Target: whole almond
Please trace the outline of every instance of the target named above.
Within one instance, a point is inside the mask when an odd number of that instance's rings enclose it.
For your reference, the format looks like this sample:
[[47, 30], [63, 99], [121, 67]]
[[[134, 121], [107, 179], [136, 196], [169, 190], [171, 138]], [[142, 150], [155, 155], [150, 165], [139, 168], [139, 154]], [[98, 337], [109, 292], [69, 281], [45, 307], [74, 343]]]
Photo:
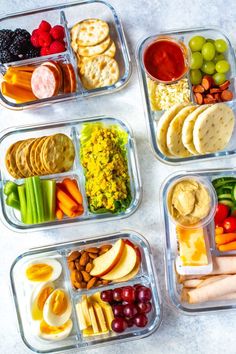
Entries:
[[71, 271], [75, 269], [75, 265], [74, 261], [70, 261], [72, 262], [68, 262], [68, 267], [70, 270]]
[[86, 252], [91, 253], [95, 253], [95, 254], [99, 252], [99, 248], [95, 247], [91, 247], [89, 248], [88, 249], [87, 247]]
[[100, 250], [99, 255], [101, 255], [105, 253], [111, 249], [112, 247], [112, 245], [107, 245], [109, 244], [105, 245], [104, 245], [100, 247]]
[[105, 285], [107, 285], [109, 282], [109, 280], [102, 280], [102, 284]]
[[75, 282], [74, 281], [73, 286], [78, 289], [82, 288], [81, 283], [77, 282]]
[[85, 267], [86, 272], [90, 273], [90, 271], [91, 271], [93, 267], [92, 263], [88, 262], [90, 263], [87, 263], [86, 268]]
[[77, 270], [76, 269], [72, 270], [72, 271], [70, 275], [71, 280], [72, 284], [76, 282], [77, 280]]
[[89, 289], [93, 287], [96, 283], [97, 279], [98, 278], [94, 277], [92, 278], [91, 278], [87, 284], [87, 289]]
[[98, 254], [92, 253], [88, 253], [89, 257], [92, 259], [96, 259], [98, 256]]
[[88, 283], [91, 278], [90, 274], [85, 271], [80, 272], [82, 273], [83, 278], [86, 283]]
[[86, 288], [87, 287], [87, 283], [85, 282], [81, 282], [81, 288]]
[[76, 260], [75, 263], [75, 268], [79, 271], [83, 270], [83, 266], [80, 265], [80, 261], [78, 260]]
[[81, 282], [83, 280], [82, 273], [83, 272], [77, 271], [76, 274], [76, 278], [77, 282]]
[[67, 258], [68, 262], [69, 262], [76, 260], [79, 256], [80, 258], [80, 252], [78, 251], [73, 251]]
[[81, 257], [80, 260], [80, 264], [81, 266], [85, 266], [89, 261], [89, 256], [87, 252], [84, 252]]
[[102, 281], [100, 280], [99, 279], [96, 283], [96, 286], [102, 285]]

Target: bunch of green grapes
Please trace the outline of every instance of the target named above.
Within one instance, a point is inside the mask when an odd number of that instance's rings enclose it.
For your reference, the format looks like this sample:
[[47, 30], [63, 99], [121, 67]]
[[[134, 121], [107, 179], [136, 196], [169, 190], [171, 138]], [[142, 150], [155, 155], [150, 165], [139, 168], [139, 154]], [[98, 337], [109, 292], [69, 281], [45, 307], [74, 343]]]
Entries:
[[191, 50], [190, 75], [191, 83], [194, 85], [200, 84], [204, 74], [211, 75], [213, 78], [216, 85], [222, 85], [226, 80], [226, 74], [230, 69], [230, 64], [226, 59], [224, 55], [228, 48], [226, 41], [222, 39], [206, 39], [202, 36], [195, 36], [190, 39], [189, 44]]

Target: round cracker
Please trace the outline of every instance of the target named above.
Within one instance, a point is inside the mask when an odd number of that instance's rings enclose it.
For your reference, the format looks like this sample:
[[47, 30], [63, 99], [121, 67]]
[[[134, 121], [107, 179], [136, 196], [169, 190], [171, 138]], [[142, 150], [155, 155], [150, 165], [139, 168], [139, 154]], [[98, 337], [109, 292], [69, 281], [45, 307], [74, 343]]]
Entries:
[[65, 172], [71, 169], [73, 165], [75, 156], [75, 151], [73, 143], [71, 139], [67, 135], [59, 133], [49, 137], [46, 139], [43, 145], [43, 149], [42, 154], [45, 167], [52, 173], [58, 173]]
[[78, 49], [77, 53], [82, 56], [85, 57], [90, 57], [96, 55], [98, 55], [104, 52], [109, 47], [111, 40], [110, 36], [108, 36], [105, 40], [97, 45], [91, 46], [81, 47], [83, 46], [78, 47]]
[[103, 52], [103, 55], [106, 55], [112, 58], [114, 58], [116, 53], [116, 47], [114, 41], [112, 41], [110, 45], [106, 50], [107, 51]]
[[35, 140], [35, 139], [30, 138], [32, 139], [27, 139], [21, 142], [21, 143], [16, 150], [16, 164], [21, 173], [24, 177], [28, 177], [32, 176], [32, 172], [27, 162], [27, 158], [29, 153], [29, 147], [31, 143], [31, 142]]
[[93, 46], [98, 44], [102, 42], [108, 37], [109, 33], [109, 28], [108, 24], [104, 21], [99, 19], [88, 19], [82, 21], [74, 26], [71, 31], [72, 35], [72, 41], [76, 40], [79, 46]]
[[5, 156], [5, 162], [7, 170], [11, 175], [12, 176], [17, 179], [25, 177], [21, 174], [21, 173], [17, 166], [16, 161], [16, 151], [19, 146], [23, 141], [17, 141], [17, 142], [11, 145], [8, 149]]
[[36, 149], [42, 138], [42, 137], [38, 138], [33, 142], [33, 143], [30, 150], [30, 164], [35, 175], [40, 175], [41, 171], [39, 170], [38, 169], [36, 163], [36, 157], [35, 153]]
[[223, 103], [219, 103], [207, 108], [207, 109], [199, 115], [194, 126], [193, 135], [193, 139], [194, 145], [197, 151], [201, 154], [211, 153], [219, 151], [224, 149], [229, 142], [233, 132], [235, 120], [234, 114], [231, 108], [227, 105]]
[[83, 74], [81, 78], [83, 84], [86, 89], [92, 89], [101, 87], [108, 86], [115, 84], [119, 78], [119, 68], [116, 60], [105, 55], [99, 55], [97, 56], [85, 61], [83, 67]]
[[198, 154], [193, 142], [193, 131], [195, 123], [200, 113], [201, 113], [207, 109], [210, 105], [201, 105], [203, 106], [198, 106], [196, 110], [189, 114], [189, 116], [185, 119], [182, 130], [182, 141], [186, 149], [192, 154]]
[[42, 147], [44, 143], [47, 138], [48, 137], [42, 137], [38, 144], [37, 144], [34, 155], [35, 166], [37, 170], [38, 170], [40, 175], [44, 175], [49, 173], [44, 167], [41, 160], [41, 153]]
[[197, 107], [198, 106], [193, 106], [189, 105], [181, 109], [170, 123], [167, 133], [167, 144], [168, 148], [172, 155], [180, 157], [186, 157], [191, 156], [190, 152], [187, 150], [183, 144], [182, 139], [182, 130], [185, 119], [187, 118], [190, 113], [194, 111]]
[[167, 146], [167, 132], [169, 125], [172, 120], [181, 109], [187, 105], [185, 104], [177, 104], [179, 105], [175, 105], [164, 113], [159, 120], [157, 124], [157, 142], [159, 149], [163, 155], [170, 156], [172, 156]]

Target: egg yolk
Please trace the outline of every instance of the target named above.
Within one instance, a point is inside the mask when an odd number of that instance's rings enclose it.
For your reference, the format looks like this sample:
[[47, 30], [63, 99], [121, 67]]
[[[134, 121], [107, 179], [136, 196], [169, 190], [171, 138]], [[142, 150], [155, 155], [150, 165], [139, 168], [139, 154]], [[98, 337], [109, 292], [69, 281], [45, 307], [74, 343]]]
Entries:
[[61, 290], [55, 290], [52, 296], [51, 303], [51, 310], [53, 313], [54, 314], [59, 316], [63, 314], [67, 308], [68, 304], [67, 298], [65, 293]]
[[43, 311], [43, 308], [46, 301], [49, 296], [53, 291], [54, 289], [51, 287], [47, 287], [43, 289], [40, 294], [38, 298], [37, 305], [38, 305], [38, 309], [41, 311]]
[[41, 333], [50, 334], [56, 334], [62, 332], [66, 329], [68, 325], [68, 321], [64, 324], [61, 326], [51, 326], [47, 324], [43, 319], [40, 324], [40, 329]]
[[26, 273], [27, 278], [32, 281], [45, 281], [49, 280], [53, 272], [53, 267], [47, 264], [42, 264], [38, 263], [30, 266], [27, 268]]

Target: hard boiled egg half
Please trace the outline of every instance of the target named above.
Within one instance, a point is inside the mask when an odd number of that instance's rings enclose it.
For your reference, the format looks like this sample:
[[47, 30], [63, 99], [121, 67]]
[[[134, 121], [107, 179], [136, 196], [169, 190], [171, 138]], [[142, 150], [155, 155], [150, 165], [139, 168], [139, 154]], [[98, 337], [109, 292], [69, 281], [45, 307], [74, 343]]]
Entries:
[[63, 326], [69, 319], [71, 315], [72, 309], [71, 302], [68, 294], [64, 289], [60, 288], [54, 290], [49, 296], [46, 301], [43, 308], [43, 317], [46, 323], [51, 326]]
[[45, 283], [41, 283], [36, 286], [32, 293], [30, 303], [30, 310], [33, 320], [41, 320], [43, 317], [43, 310], [45, 303], [47, 299], [54, 290], [55, 288], [54, 284], [51, 282], [47, 282]]
[[27, 265], [25, 271], [25, 275], [28, 281], [35, 283], [52, 281], [56, 280], [60, 276], [62, 269], [61, 263], [54, 259], [39, 259], [31, 261]]
[[63, 325], [59, 326], [51, 326], [49, 325], [43, 320], [40, 322], [38, 330], [38, 336], [46, 340], [54, 340], [52, 341], [62, 340], [69, 336], [73, 326], [73, 323], [71, 319], [67, 320]]

